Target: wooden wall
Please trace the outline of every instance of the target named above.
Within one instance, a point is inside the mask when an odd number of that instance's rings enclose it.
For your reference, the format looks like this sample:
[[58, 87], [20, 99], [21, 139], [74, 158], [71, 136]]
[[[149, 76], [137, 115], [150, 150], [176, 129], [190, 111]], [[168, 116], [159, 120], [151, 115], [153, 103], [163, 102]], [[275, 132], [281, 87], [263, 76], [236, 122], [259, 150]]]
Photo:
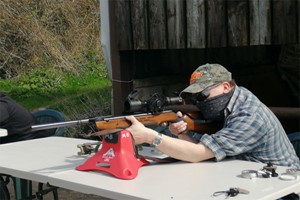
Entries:
[[[110, 38], [111, 50], [113, 97], [113, 114], [121, 114], [123, 110], [123, 102], [132, 89], [139, 88], [144, 99], [154, 92], [160, 92], [168, 95], [175, 90], [186, 86], [190, 74], [197, 66], [207, 63], [220, 63], [233, 72], [237, 81], [253, 91], [265, 102], [273, 106], [290, 105], [289, 98], [281, 99], [282, 95], [288, 96], [286, 87], [280, 82], [276, 82], [281, 78], [276, 69], [276, 64], [280, 51], [281, 45], [300, 43], [300, 0], [110, 0], [109, 4]], [[278, 86], [277, 93], [273, 90], [266, 93], [266, 87]]]
[[116, 37], [119, 50], [146, 49], [169, 49], [192, 48], [206, 48], [227, 47], [276, 44], [299, 43], [300, 38], [299, 33], [300, 22], [299, 17], [299, 0], [195, 0], [119, 0], [113, 1], [115, 5], [115, 16]]

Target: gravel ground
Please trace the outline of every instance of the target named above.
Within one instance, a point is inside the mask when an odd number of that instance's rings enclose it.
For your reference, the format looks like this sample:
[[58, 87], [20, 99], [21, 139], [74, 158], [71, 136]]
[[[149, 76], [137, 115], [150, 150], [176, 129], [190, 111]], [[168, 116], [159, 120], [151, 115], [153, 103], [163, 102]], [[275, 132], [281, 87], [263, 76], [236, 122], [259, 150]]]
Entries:
[[[99, 200], [111, 200], [111, 199], [99, 196], [89, 194], [85, 194], [69, 190], [61, 188], [58, 189], [58, 194], [59, 200]], [[15, 198], [14, 192], [13, 183], [11, 180], [8, 186], [8, 188], [11, 196], [11, 200], [14, 200]], [[43, 200], [53, 200], [53, 193], [51, 192], [43, 196]], [[38, 191], [38, 183], [34, 182], [32, 183], [33, 193], [34, 193]]]

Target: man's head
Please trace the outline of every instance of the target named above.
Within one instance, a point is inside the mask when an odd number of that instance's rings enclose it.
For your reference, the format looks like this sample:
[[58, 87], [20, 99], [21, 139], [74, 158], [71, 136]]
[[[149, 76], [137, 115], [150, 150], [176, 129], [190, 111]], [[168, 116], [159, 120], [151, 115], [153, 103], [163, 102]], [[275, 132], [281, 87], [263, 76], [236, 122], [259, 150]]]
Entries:
[[204, 119], [211, 120], [222, 120], [224, 116], [223, 112], [233, 93], [233, 88], [235, 87], [235, 83], [232, 79], [230, 72], [222, 66], [218, 64], [206, 64], [197, 68], [192, 74], [190, 80], [190, 85], [182, 91], [180, 95], [185, 99], [186, 103], [190, 103], [195, 104], [198, 108]]
[[232, 79], [231, 74], [229, 71], [222, 66], [218, 64], [206, 64], [198, 67], [192, 74], [190, 78], [190, 85], [181, 92], [184, 93], [198, 93], [213, 85], [221, 83], [226, 81], [230, 81]]

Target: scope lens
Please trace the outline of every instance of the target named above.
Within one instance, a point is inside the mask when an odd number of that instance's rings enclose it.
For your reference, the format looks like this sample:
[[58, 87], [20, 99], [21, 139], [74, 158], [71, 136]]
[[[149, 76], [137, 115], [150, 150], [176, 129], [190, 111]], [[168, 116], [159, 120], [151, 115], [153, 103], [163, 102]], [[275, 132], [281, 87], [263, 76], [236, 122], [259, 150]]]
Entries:
[[130, 112], [140, 112], [144, 110], [143, 107], [144, 109], [145, 102], [144, 102], [137, 100], [127, 100], [129, 101], [125, 101], [124, 106], [125, 111]]

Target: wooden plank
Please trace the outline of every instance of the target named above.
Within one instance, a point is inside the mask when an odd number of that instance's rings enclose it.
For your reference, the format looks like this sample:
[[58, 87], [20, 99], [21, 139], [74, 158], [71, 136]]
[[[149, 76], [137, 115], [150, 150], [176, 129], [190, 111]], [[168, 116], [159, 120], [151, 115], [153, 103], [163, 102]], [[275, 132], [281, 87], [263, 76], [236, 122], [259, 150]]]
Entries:
[[207, 47], [223, 47], [227, 46], [227, 36], [226, 31], [227, 33], [226, 26], [227, 22], [226, 17], [226, 9], [225, 11], [226, 5], [226, 1], [222, 0], [208, 0], [207, 3]]
[[247, 22], [248, 18], [247, 17], [248, 13], [248, 9], [247, 0], [241, 0], [237, 1], [233, 0], [229, 0], [228, 2], [227, 0], [227, 7], [228, 27], [228, 46], [235, 46], [233, 47], [242, 46], [247, 46], [248, 44], [248, 29]]
[[120, 26], [117, 25], [116, 14], [115, 15], [117, 7], [116, 4], [119, 1], [109, 1], [109, 24], [110, 34], [111, 56], [111, 65], [112, 75], [111, 79], [112, 83], [112, 114], [117, 115], [122, 114], [124, 101], [132, 88], [132, 75], [130, 66], [126, 65], [121, 59], [120, 52], [120, 45], [119, 41], [122, 34], [120, 34]]
[[274, 0], [272, 1], [273, 5], [273, 36], [272, 41], [273, 39], [273, 44], [281, 44], [296, 43], [298, 38], [297, 31], [297, 1], [293, 0], [286, 1], [278, 0]]
[[121, 115], [124, 110], [124, 103], [128, 95], [132, 90], [133, 83], [132, 70], [132, 66], [133, 66], [132, 62], [134, 62], [131, 56], [124, 56], [124, 51], [122, 52], [119, 51], [119, 57], [115, 58], [118, 69], [119, 70], [114, 70], [113, 79], [111, 80], [113, 89], [112, 91], [113, 93], [113, 103], [114, 101], [113, 108], [113, 112], [111, 112], [115, 115]]
[[134, 49], [148, 49], [148, 28], [147, 9], [147, 1], [145, 0], [134, 0], [136, 1], [131, 1], [131, 13], [132, 29], [133, 41], [133, 45]]
[[131, 31], [130, 20], [130, 11], [129, 0], [119, 0], [113, 2], [115, 7], [115, 13], [114, 11], [115, 17], [115, 22], [116, 20], [115, 26], [116, 36], [118, 49], [121, 50], [128, 50], [133, 48], [132, 41]]
[[165, 14], [166, 8], [166, 0], [149, 0], [148, 3], [149, 9], [148, 7], [149, 19], [149, 45], [150, 49], [164, 49], [167, 47], [166, 20], [166, 12]]
[[262, 45], [271, 44], [271, 7], [270, 0], [263, 0], [265, 1], [257, 0], [250, 0], [249, 3], [249, 14], [250, 40], [250, 45]]
[[[231, 49], [229, 48], [207, 48], [206, 50], [205, 48], [206, 54], [206, 63], [217, 63], [222, 65], [227, 68], [228, 67], [230, 67], [228, 61], [230, 57]], [[204, 62], [203, 64], [205, 64]], [[230, 70], [229, 68], [228, 70]]]
[[206, 29], [205, 24], [206, 20], [205, 13], [205, 0], [188, 0], [186, 1], [187, 19], [187, 47], [190, 48], [205, 48], [206, 40]]
[[298, 13], [297, 11], [298, 19], [298, 44], [300, 44], [300, 0], [297, 1], [298, 5], [297, 9]]
[[135, 79], [133, 84], [134, 88], [138, 91], [138, 95], [137, 98], [143, 100], [149, 99], [150, 96], [156, 93], [166, 96], [170, 97], [174, 97], [176, 92], [180, 93], [182, 89], [186, 87], [187, 83], [187, 80], [183, 76], [179, 75], [169, 75], [167, 76], [159, 76], [141, 79]]
[[168, 42], [168, 48], [175, 48], [173, 49], [181, 48], [185, 48], [186, 46], [186, 23], [185, 18], [186, 20], [185, 9], [185, 0], [167, 0], [167, 30], [168, 36], [167, 34]]

